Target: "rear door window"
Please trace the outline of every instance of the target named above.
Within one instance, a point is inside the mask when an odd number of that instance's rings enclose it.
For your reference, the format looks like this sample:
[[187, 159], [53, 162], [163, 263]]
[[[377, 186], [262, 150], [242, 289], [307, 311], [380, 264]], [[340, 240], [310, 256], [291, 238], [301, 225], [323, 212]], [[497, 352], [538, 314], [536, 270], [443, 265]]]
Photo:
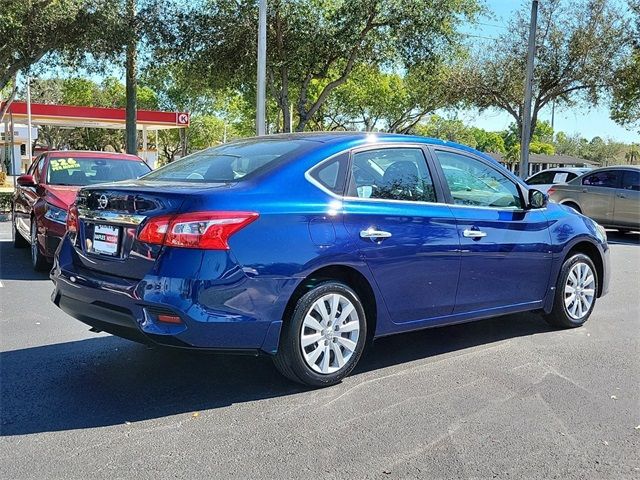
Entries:
[[313, 178], [325, 188], [338, 195], [343, 195], [346, 182], [349, 159], [349, 153], [343, 153], [313, 169], [310, 174]]
[[349, 189], [349, 196], [370, 199], [396, 200], [430, 202], [436, 202], [436, 197], [433, 180], [429, 171], [423, 151], [419, 148], [410, 148], [384, 148], [362, 151], [354, 154], [353, 156]]
[[627, 190], [640, 191], [640, 171], [630, 171], [628, 170], [623, 172], [622, 181], [622, 189]]
[[583, 185], [588, 186], [607, 188], [616, 188], [617, 186], [619, 173], [614, 170], [609, 170], [593, 173], [583, 178], [582, 183]]
[[542, 185], [554, 183], [552, 182], [555, 177], [556, 172], [540, 172], [529, 179], [527, 182], [528, 185]]

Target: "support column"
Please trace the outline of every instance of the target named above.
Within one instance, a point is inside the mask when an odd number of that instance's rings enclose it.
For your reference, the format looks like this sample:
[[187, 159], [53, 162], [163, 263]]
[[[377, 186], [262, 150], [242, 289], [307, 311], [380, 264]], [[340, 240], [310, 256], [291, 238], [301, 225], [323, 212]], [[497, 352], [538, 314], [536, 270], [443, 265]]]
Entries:
[[144, 162], [148, 161], [148, 153], [147, 132], [147, 126], [143, 124], [142, 129], [143, 149], [143, 159], [146, 161]]

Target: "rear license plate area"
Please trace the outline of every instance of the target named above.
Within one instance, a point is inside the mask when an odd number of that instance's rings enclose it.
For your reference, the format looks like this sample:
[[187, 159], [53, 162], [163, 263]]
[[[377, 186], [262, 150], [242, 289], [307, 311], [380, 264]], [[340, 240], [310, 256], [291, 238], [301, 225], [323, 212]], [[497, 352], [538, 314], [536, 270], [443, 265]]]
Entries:
[[94, 226], [92, 238], [91, 248], [89, 249], [92, 253], [109, 256], [119, 256], [121, 240], [121, 231], [120, 227], [110, 225], [96, 224]]

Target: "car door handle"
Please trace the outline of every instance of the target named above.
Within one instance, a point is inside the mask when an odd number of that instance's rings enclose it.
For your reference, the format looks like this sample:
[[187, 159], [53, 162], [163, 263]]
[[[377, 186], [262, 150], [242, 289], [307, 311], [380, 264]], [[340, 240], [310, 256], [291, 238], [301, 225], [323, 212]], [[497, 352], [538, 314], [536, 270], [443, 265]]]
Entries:
[[589, 191], [585, 188], [584, 187], [581, 191], [583, 192], [581, 193], [586, 193]]
[[373, 229], [375, 228], [368, 228], [370, 229], [360, 231], [360, 237], [364, 239], [378, 240], [388, 238], [393, 235], [389, 232], [384, 231]]
[[616, 195], [618, 196], [616, 197], [622, 198], [626, 198], [626, 195], [621, 193], [620, 193]]
[[487, 236], [487, 233], [479, 230], [467, 229], [466, 228], [463, 232], [463, 236], [469, 238], [482, 238]]

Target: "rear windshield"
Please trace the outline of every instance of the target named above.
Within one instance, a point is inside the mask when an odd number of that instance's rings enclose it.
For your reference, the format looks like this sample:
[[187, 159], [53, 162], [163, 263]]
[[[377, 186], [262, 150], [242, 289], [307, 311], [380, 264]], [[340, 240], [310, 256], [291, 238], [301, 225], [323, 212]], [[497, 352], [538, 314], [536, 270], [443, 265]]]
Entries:
[[143, 161], [139, 161], [105, 158], [63, 157], [65, 158], [53, 158], [49, 160], [46, 179], [48, 184], [55, 185], [83, 186], [137, 178], [149, 172], [150, 168]]
[[235, 182], [267, 166], [274, 166], [288, 155], [310, 144], [308, 140], [292, 140], [288, 139], [276, 140], [271, 139], [267, 140], [252, 139], [219, 146], [207, 149], [182, 158], [145, 176], [145, 180], [175, 181], [201, 183]]

